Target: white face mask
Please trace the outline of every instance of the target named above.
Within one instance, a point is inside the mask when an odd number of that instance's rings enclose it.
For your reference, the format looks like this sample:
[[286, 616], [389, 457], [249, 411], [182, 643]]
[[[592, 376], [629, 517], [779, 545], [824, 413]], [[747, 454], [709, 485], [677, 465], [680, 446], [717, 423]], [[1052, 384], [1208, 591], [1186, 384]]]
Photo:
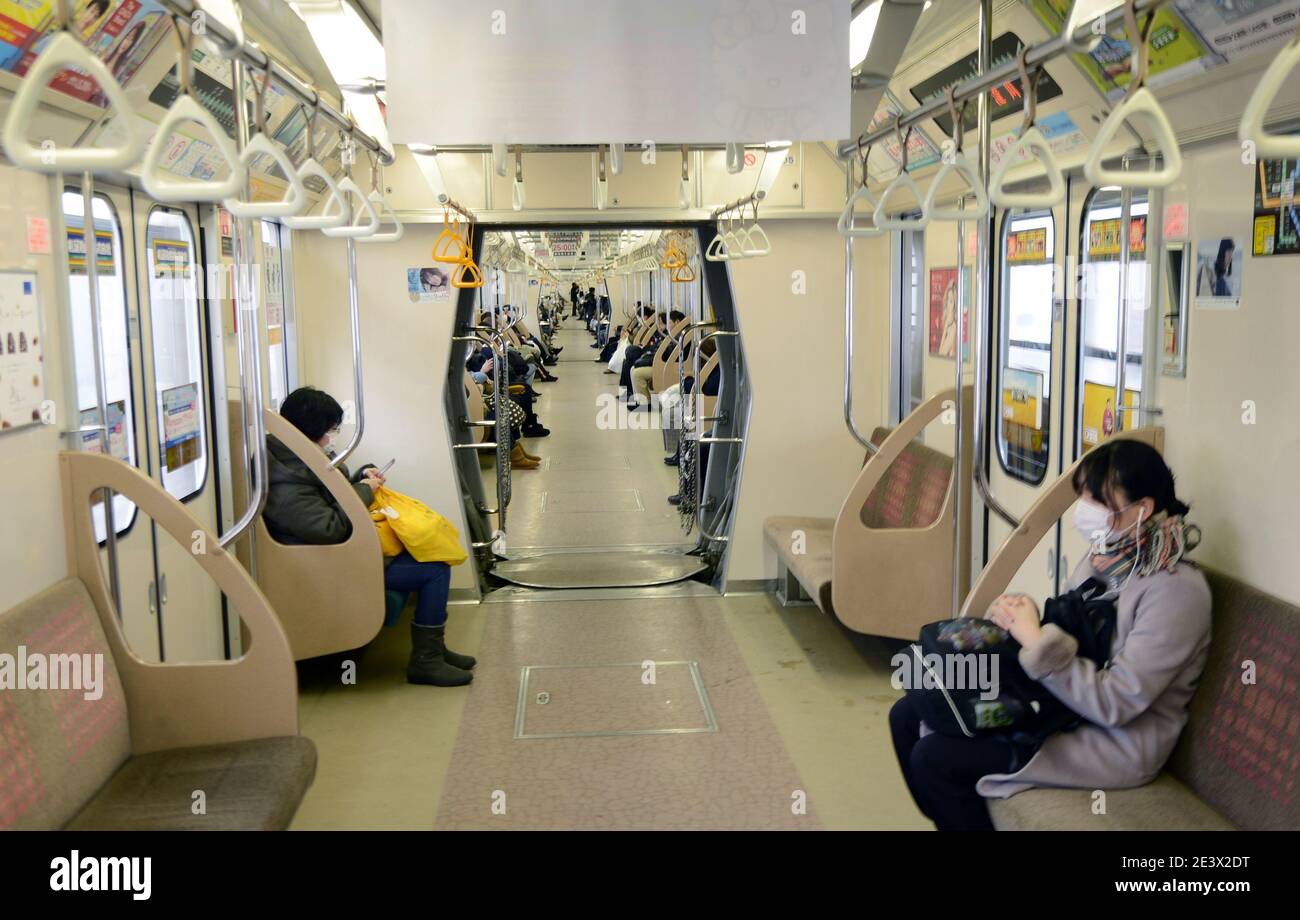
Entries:
[[1082, 498], [1076, 502], [1073, 515], [1074, 525], [1079, 533], [1094, 551], [1104, 548], [1106, 539], [1110, 536], [1110, 523], [1111, 511], [1107, 508]]

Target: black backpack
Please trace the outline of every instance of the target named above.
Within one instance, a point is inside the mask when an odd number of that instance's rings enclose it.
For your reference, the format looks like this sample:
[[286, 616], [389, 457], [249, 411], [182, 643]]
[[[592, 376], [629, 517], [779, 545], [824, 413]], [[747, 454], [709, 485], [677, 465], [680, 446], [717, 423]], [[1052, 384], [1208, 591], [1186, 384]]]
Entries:
[[[1022, 669], [1017, 656], [1021, 647], [1006, 631], [987, 620], [966, 617], [935, 622], [922, 627], [918, 641], [910, 646], [909, 678], [905, 686], [927, 725], [943, 735], [971, 738], [996, 734], [1010, 735], [1014, 741], [1037, 745], [1054, 733], [1075, 728], [1082, 719]], [[1114, 602], [1100, 599], [1106, 585], [1091, 578], [1076, 589], [1046, 602], [1043, 623], [1054, 623], [1079, 641], [1078, 655], [1104, 667], [1109, 658], [1116, 617]]]

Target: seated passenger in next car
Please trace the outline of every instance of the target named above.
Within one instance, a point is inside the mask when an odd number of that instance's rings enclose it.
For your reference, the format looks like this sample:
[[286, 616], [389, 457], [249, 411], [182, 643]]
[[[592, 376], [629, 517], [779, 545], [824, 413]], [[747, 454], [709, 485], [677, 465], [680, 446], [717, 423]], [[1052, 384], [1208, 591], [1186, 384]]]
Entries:
[[1072, 590], [1093, 577], [1101, 581], [1115, 608], [1113, 637], [1105, 667], [1082, 655], [1076, 638], [1052, 622], [1043, 626], [1036, 602], [1023, 595], [1002, 595], [990, 607], [986, 615], [1020, 644], [1019, 661], [1025, 672], [1083, 720], [1077, 727], [1033, 741], [998, 733], [968, 739], [932, 733], [922, 720], [911, 696], [899, 700], [890, 712], [891, 732], [902, 773], [920, 810], [942, 830], [993, 830], [985, 798], [1004, 798], [1034, 787], [1101, 789], [1142, 786], [1156, 778], [1175, 746], [1188, 717], [1188, 706], [1207, 660], [1211, 628], [1211, 597], [1204, 574], [1182, 557], [1199, 543], [1199, 529], [1183, 520], [1189, 507], [1176, 497], [1173, 476], [1157, 450], [1136, 440], [1118, 438], [1093, 448], [1077, 468], [1072, 484], [1078, 497], [1073, 521], [1092, 549], [1069, 580]]
[[[451, 572], [446, 562], [418, 562], [405, 550], [399, 556], [384, 559], [386, 589], [419, 595], [412, 628], [412, 649], [407, 674], [410, 683], [455, 686], [470, 683], [476, 659], [446, 649], [445, 628]], [[274, 436], [267, 435], [269, 491], [263, 515], [269, 533], [280, 542], [300, 544], [337, 544], [347, 540], [352, 530], [348, 518], [324, 484], [296, 454]], [[329, 456], [333, 456], [333, 442], [345, 414], [339, 403], [323, 391], [304, 386], [285, 397], [280, 414]], [[377, 467], [368, 463], [352, 477], [341, 463], [337, 471], [349, 480], [368, 509], [374, 500], [374, 491], [386, 482]]]

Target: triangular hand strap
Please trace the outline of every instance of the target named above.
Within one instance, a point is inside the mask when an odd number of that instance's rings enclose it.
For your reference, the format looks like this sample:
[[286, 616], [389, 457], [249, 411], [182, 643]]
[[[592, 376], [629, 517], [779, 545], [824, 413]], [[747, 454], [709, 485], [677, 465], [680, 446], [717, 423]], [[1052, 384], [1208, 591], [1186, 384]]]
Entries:
[[[189, 202], [217, 202], [240, 195], [245, 182], [246, 171], [238, 153], [222, 127], [207, 109], [192, 96], [186, 94], [180, 96], [168, 110], [146, 154], [141, 169], [141, 180], [146, 191], [157, 201], [166, 203]], [[177, 127], [183, 122], [191, 122], [205, 129], [222, 157], [230, 168], [229, 175], [223, 181], [187, 179], [177, 177], [163, 170], [161, 165], [162, 157], [172, 147], [170, 140]]]
[[728, 261], [728, 247], [724, 233], [718, 232], [715, 236], [706, 250], [705, 257], [707, 260], [716, 262], [721, 261]]
[[[1014, 144], [1004, 152], [998, 165], [991, 178], [988, 194], [993, 205], [1002, 208], [1044, 209], [1054, 207], [1065, 200], [1065, 183], [1053, 152], [1039, 129], [1035, 126], [1023, 132]], [[1049, 185], [1048, 192], [1028, 192], [1012, 193], [1005, 190], [1004, 186], [1007, 175], [1021, 151], [1031, 151], [1043, 166]]]
[[[958, 152], [951, 163], [945, 163], [934, 176], [924, 206], [924, 212], [930, 220], [947, 221], [958, 221], [983, 218], [989, 213], [989, 198], [974, 166], [964, 153]], [[950, 172], [956, 172], [964, 181], [976, 198], [975, 207], [963, 210], [955, 207], [947, 208], [935, 206], [942, 182]]]
[[[101, 172], [126, 170], [137, 162], [143, 149], [145, 139], [131, 113], [132, 109], [122, 88], [103, 62], [91, 53], [67, 31], [60, 31], [50, 42], [21, 81], [17, 95], [12, 101], [3, 128], [3, 146], [10, 159], [20, 167], [46, 173], [62, 171], [84, 171]], [[31, 145], [26, 136], [48, 82], [59, 73], [73, 67], [94, 79], [119, 115], [118, 121], [126, 135], [118, 147], [63, 147], [47, 143], [44, 147]]]
[[[884, 230], [874, 225], [874, 216], [878, 203], [876, 199], [865, 185], [861, 185], [849, 199], [837, 222], [837, 230], [843, 236], [851, 238], [865, 238], [878, 236], [882, 234]], [[870, 207], [870, 214], [872, 218], [872, 225], [867, 227], [854, 227], [854, 212], [855, 206], [859, 200], [866, 202]]]
[[899, 230], [904, 231], [923, 229], [929, 220], [924, 211], [920, 218], [890, 217], [886, 212], [889, 198], [899, 190], [904, 189], [911, 192], [918, 205], [923, 204], [924, 198], [909, 172], [903, 171], [888, 185], [882, 194], [873, 216], [874, 223], [882, 231]]
[[[373, 204], [363, 191], [349, 176], [345, 176], [338, 184], [341, 193], [348, 195], [355, 195], [361, 204], [361, 212], [365, 214], [366, 223], [350, 223], [344, 226], [323, 229], [322, 233], [328, 236], [355, 239], [373, 236], [379, 229], [380, 219]], [[352, 213], [354, 220], [359, 214], [354, 209]]]
[[287, 217], [296, 215], [304, 209], [307, 202], [305, 189], [296, 169], [283, 149], [264, 134], [258, 132], [240, 154], [240, 162], [245, 171], [249, 170], [254, 159], [261, 155], [269, 156], [279, 165], [289, 183], [283, 200], [270, 202], [246, 202], [234, 197], [225, 199], [223, 205], [233, 216], [242, 218]]
[[320, 215], [304, 216], [292, 216], [283, 218], [283, 224], [292, 229], [322, 229], [342, 226], [348, 222], [350, 215], [343, 193], [329, 172], [315, 158], [309, 158], [297, 172], [299, 181], [304, 183], [307, 178], [316, 177], [324, 182], [329, 197]]
[[435, 241], [431, 255], [435, 261], [454, 264], [461, 264], [469, 260], [470, 254], [464, 238], [450, 225], [445, 224], [442, 231]]
[[1281, 159], [1300, 158], [1300, 135], [1280, 135], [1270, 134], [1265, 131], [1265, 121], [1269, 107], [1293, 70], [1300, 62], [1300, 38], [1290, 42], [1277, 56], [1263, 74], [1245, 109], [1239, 126], [1238, 137], [1243, 144], [1252, 143], [1257, 157]]
[[761, 226], [755, 223], [746, 230], [746, 242], [742, 249], [744, 255], [748, 257], [768, 255], [772, 249], [770, 240]]
[[367, 237], [358, 238], [359, 242], [379, 243], [400, 241], [404, 235], [404, 226], [398, 218], [385, 198], [377, 190], [370, 193], [369, 199], [375, 206], [380, 217], [381, 223], [391, 223], [395, 229], [387, 232], [377, 232]]
[[[483, 276], [474, 261], [470, 259], [460, 263], [453, 273], [451, 281], [452, 286], [460, 289], [473, 288], [481, 288], [484, 284]], [[470, 280], [466, 280], [467, 275]]]
[[[1178, 143], [1171, 124], [1155, 97], [1147, 87], [1141, 87], [1117, 106], [1103, 124], [1091, 147], [1084, 168], [1085, 177], [1095, 186], [1118, 186], [1122, 188], [1164, 188], [1174, 183], [1182, 172], [1182, 158]], [[1126, 120], [1138, 113], [1147, 114], [1151, 119], [1162, 156], [1161, 169], [1140, 171], [1104, 169], [1102, 162], [1106, 149]]]

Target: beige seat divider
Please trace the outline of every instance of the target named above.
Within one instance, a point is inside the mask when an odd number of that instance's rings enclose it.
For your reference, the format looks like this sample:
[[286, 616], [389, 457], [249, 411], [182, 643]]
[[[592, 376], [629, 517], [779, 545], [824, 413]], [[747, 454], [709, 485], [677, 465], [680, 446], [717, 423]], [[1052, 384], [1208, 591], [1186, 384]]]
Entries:
[[[133, 467], [109, 456], [77, 452], [60, 453], [67, 553], [72, 573], [84, 583], [98, 611], [126, 696], [133, 754], [138, 755], [171, 749], [298, 735], [297, 676], [286, 634], [265, 595], [237, 562], [182, 504]], [[238, 660], [173, 664], [147, 662], [131, 651], [105, 581], [93, 524], [92, 500], [104, 486], [124, 496], [182, 546], [203, 545], [205, 552], [193, 554], [196, 562], [214, 580], [246, 625], [252, 640]]]
[[687, 318], [674, 324], [657, 351], [652, 366], [653, 371], [652, 384], [654, 392], [661, 392], [676, 383], [680, 358], [677, 352], [676, 338], [681, 334], [681, 330], [691, 321]]
[[[878, 453], [869, 457], [839, 512], [833, 530], [832, 587], [833, 607], [837, 618], [852, 630], [870, 635], [915, 639], [921, 626], [951, 616], [954, 515], [959, 514], [967, 529], [970, 511], [970, 449], [963, 451], [962, 477], [961, 508], [957, 507], [952, 473], [939, 515], [926, 527], [881, 528], [867, 526], [862, 515], [868, 498], [906, 448], [928, 425], [947, 411], [955, 411], [955, 388], [949, 388], [932, 396], [903, 420], [882, 442]], [[972, 388], [963, 386], [963, 419], [968, 431], [971, 417]], [[969, 553], [962, 553], [958, 563], [969, 569]]]
[[[467, 410], [467, 419], [472, 422], [486, 421], [486, 407], [483, 394], [479, 385], [466, 370], [463, 378], [465, 387]], [[471, 433], [470, 442], [474, 443], [487, 440], [490, 429], [480, 426], [471, 426]]]
[[265, 410], [265, 429], [298, 456], [325, 486], [351, 522], [352, 532], [344, 543], [329, 545], [286, 545], [273, 539], [260, 516], [256, 523], [257, 574], [260, 585], [280, 620], [296, 661], [362, 647], [379, 633], [385, 618], [384, 562], [376, 528], [360, 497], [340, 471], [331, 467], [325, 454], [282, 416]]
[[[992, 602], [1003, 593], [1030, 554], [1049, 531], [1076, 500], [1073, 484], [1074, 472], [1082, 461], [1082, 457], [1042, 493], [1022, 518], [1020, 524], [997, 550], [976, 581], [962, 608], [962, 616], [982, 617]], [[1139, 440], [1163, 452], [1164, 432], [1162, 427], [1150, 426], [1116, 434], [1112, 437]]]
[[[698, 381], [693, 385], [691, 397], [703, 393], [703, 382], [708, 380], [719, 364], [720, 354], [717, 352], [705, 361], [701, 367]], [[718, 396], [703, 395], [699, 400], [700, 408], [700, 419], [706, 419], [715, 416]], [[707, 432], [712, 426], [713, 422], [703, 422], [701, 430]], [[689, 372], [686, 376], [692, 376]]]

